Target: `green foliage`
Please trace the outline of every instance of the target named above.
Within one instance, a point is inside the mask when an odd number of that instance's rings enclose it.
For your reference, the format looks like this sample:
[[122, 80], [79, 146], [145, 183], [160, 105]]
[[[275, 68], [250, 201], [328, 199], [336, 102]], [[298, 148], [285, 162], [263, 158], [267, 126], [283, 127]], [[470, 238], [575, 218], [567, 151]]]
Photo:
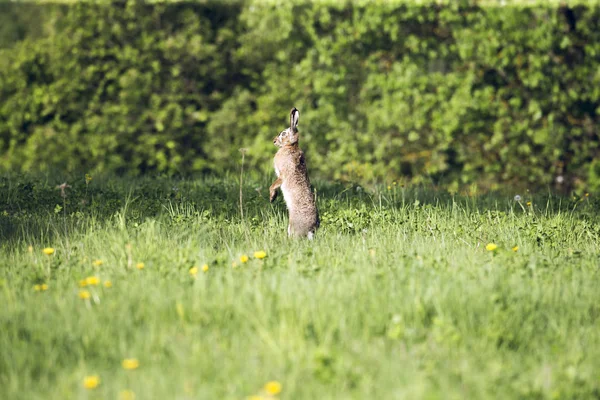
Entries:
[[5, 69], [1, 79], [0, 98], [6, 99], [1, 106], [2, 124], [0, 130], [5, 154], [3, 161], [5, 167], [19, 167], [25, 170], [55, 167], [70, 171], [76, 169], [116, 171], [120, 173], [205, 171], [209, 168], [203, 144], [206, 139], [205, 128], [209, 116], [233, 88], [230, 83], [239, 74], [230, 58], [237, 45], [235, 38], [235, 7], [212, 5], [164, 6], [130, 2], [105, 5], [87, 3], [72, 6], [64, 19], [60, 33], [47, 39], [26, 42], [6, 54]]
[[[122, 390], [134, 391], [137, 398], [240, 399], [258, 393], [267, 380], [282, 382], [281, 399], [391, 399], [405, 393], [406, 398], [463, 399], [466, 392], [476, 399], [519, 398], [596, 398], [600, 392], [600, 300], [597, 245], [600, 240], [599, 200], [593, 196], [577, 199], [523, 194], [520, 204], [510, 195], [454, 196], [416, 188], [376, 187], [372, 190], [317, 182], [319, 207], [325, 217], [315, 240], [287, 240], [285, 209], [281, 201], [268, 203], [268, 180], [250, 181], [243, 187], [245, 218], [241, 220], [238, 205], [239, 189], [235, 179], [186, 180], [100, 177], [71, 177], [63, 199], [57, 177], [0, 176], [0, 399], [71, 398], [117, 399]], [[84, 376], [99, 375], [101, 385], [89, 391], [83, 387]], [[140, 365], [134, 372], [120, 367], [124, 358], [138, 358]], [[192, 276], [189, 268], [206, 264], [210, 269]], [[79, 288], [87, 276], [100, 283]], [[263, 261], [252, 256], [258, 249], [268, 253]], [[90, 299], [79, 299], [79, 290], [89, 290]], [[484, 248], [491, 241], [499, 247], [491, 253]], [[50, 257], [41, 252], [46, 246], [56, 249]], [[46, 283], [47, 291], [34, 289]]]
[[210, 172], [220, 174], [239, 168], [239, 148], [248, 148], [247, 164], [253, 171], [269, 172], [274, 149], [270, 139], [285, 126], [287, 113], [293, 105], [301, 109], [300, 130], [311, 173], [322, 178], [367, 182], [402, 178], [413, 183], [444, 183], [454, 190], [474, 182], [491, 189], [504, 184], [519, 187], [583, 188], [594, 179], [592, 162], [598, 157], [600, 110], [600, 7], [547, 5], [509, 7], [481, 6], [469, 1], [419, 7], [409, 2], [297, 2], [155, 3], [74, 4], [55, 24], [61, 28], [45, 39], [32, 38], [2, 52], [0, 59], [0, 166], [18, 170], [41, 170], [53, 166], [68, 171], [113, 171], [121, 174]]
[[13, 47], [21, 41], [25, 39], [36, 40], [48, 35], [54, 34], [57, 27], [57, 20], [61, 18], [66, 11], [66, 7], [53, 3], [40, 5], [21, 2], [16, 2], [0, 1], [0, 49]]

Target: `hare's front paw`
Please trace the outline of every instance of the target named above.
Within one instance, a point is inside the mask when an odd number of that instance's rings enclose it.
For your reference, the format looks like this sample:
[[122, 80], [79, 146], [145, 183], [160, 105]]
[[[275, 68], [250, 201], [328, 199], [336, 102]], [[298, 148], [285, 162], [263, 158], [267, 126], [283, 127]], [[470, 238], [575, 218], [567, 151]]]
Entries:
[[276, 199], [277, 195], [277, 190], [272, 190], [270, 191], [270, 195], [269, 199], [271, 203]]

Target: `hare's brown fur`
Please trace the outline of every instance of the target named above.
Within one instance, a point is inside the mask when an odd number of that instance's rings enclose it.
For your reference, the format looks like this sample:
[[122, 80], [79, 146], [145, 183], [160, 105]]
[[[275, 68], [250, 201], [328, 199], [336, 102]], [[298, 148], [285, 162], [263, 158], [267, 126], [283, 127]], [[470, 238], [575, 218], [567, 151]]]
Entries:
[[281, 188], [289, 213], [288, 236], [304, 236], [312, 239], [316, 230], [320, 224], [315, 200], [308, 175], [304, 153], [299, 147], [297, 126], [299, 114], [297, 109], [293, 108], [290, 114], [290, 128], [283, 131], [273, 140], [275, 145], [280, 147], [274, 158], [274, 167], [278, 177], [270, 188], [270, 202], [274, 201], [277, 195], [277, 189]]

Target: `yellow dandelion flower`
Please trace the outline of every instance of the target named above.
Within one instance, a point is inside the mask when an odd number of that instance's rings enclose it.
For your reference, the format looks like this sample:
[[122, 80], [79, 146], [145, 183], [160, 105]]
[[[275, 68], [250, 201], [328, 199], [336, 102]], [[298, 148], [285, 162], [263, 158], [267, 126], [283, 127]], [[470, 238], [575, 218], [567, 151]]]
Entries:
[[512, 251], [515, 252], [517, 252], [519, 250], [519, 246], [514, 246], [513, 248], [512, 246]]
[[110, 281], [105, 281], [104, 283], [104, 287], [107, 288], [111, 288], [112, 286], [112, 282]]
[[388, 185], [387, 188], [387, 190], [391, 190], [391, 186]]
[[250, 258], [246, 255], [242, 255], [240, 258], [241, 263], [246, 263], [249, 259]]
[[140, 270], [144, 269], [145, 265], [143, 262], [138, 263], [136, 264], [136, 268]]
[[28, 246], [28, 252], [31, 253], [33, 252], [33, 246], [29, 245], [31, 246]]
[[585, 193], [585, 197], [589, 197], [589, 193]]
[[263, 400], [265, 399], [261, 396], [256, 395], [252, 395], [252, 396], [247, 397], [247, 400]]
[[83, 279], [79, 281], [79, 287], [85, 287], [87, 286], [87, 282], [86, 279]]
[[89, 389], [93, 389], [97, 388], [100, 383], [100, 379], [99, 376], [95, 375], [90, 375], [92, 376], [86, 376], [83, 381], [83, 384], [84, 388]]
[[128, 359], [124, 359], [122, 362], [122, 367], [127, 370], [133, 370], [138, 368], [139, 366], [139, 361], [135, 358], [132, 358]]
[[254, 252], [254, 257], [258, 259], [264, 259], [267, 255], [267, 253], [266, 252], [261, 250], [262, 251], [258, 251]]
[[34, 291], [46, 291], [48, 289], [48, 285], [44, 283], [42, 284], [38, 284], [34, 285]]
[[526, 204], [527, 206], [531, 206], [532, 204], [531, 200], [530, 202], [529, 200]]
[[54, 254], [55, 250], [54, 248], [48, 247], [42, 250], [43, 253], [49, 256], [53, 254]]
[[87, 290], [80, 290], [78, 294], [79, 298], [85, 300], [90, 298], [91, 296], [90, 292]]
[[271, 396], [274, 396], [279, 394], [282, 390], [282, 384], [277, 381], [270, 381], [265, 384], [264, 389], [267, 394]]
[[92, 263], [93, 266], [98, 267], [102, 265], [103, 265], [103, 261], [99, 259], [95, 260]]
[[85, 281], [86, 285], [95, 286], [99, 284], [100, 283], [100, 279], [96, 276], [91, 276], [86, 278], [85, 277]]
[[209, 266], [206, 264], [205, 263], [202, 267], [202, 271], [205, 272], [207, 272], [209, 270]]
[[485, 248], [487, 249], [485, 250], [492, 252], [490, 251], [494, 251], [499, 247], [496, 244], [492, 243], [488, 243]]
[[190, 269], [189, 271], [190, 275], [195, 276], [197, 275], [199, 268], [196, 266], [195, 266], [191, 268]]
[[135, 400], [136, 397], [134, 392], [130, 390], [124, 390], [120, 392], [119, 399], [122, 400]]

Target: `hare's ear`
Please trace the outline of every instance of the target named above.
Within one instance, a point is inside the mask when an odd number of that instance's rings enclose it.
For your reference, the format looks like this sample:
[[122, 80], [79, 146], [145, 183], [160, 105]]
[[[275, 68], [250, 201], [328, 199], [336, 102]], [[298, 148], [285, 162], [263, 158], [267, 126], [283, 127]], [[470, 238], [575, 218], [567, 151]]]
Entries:
[[297, 131], [297, 127], [299, 119], [299, 112], [295, 107], [291, 110], [290, 115], [290, 127], [294, 132]]

